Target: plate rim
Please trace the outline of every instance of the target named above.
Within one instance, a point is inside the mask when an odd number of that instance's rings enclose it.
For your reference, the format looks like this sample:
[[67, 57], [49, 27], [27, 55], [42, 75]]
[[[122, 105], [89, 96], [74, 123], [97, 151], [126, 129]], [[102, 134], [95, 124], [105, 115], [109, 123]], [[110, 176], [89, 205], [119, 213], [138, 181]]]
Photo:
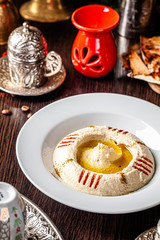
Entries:
[[[50, 194], [40, 186], [32, 180], [25, 170], [19, 156], [18, 147], [21, 136], [21, 135], [28, 124], [32, 121], [33, 117], [35, 118], [44, 111], [53, 106], [58, 103], [61, 103], [67, 99], [72, 100], [73, 98], [77, 98], [85, 96], [89, 97], [91, 96], [95, 97], [94, 96], [98, 97], [103, 95], [104, 96], [108, 96], [124, 98], [128, 99], [129, 98], [134, 101], [142, 102], [144, 104], [149, 104], [152, 108], [153, 106], [159, 110], [158, 106], [145, 100], [141, 99], [135, 97], [122, 94], [114, 93], [83, 93], [85, 94], [81, 94], [75, 95], [60, 99], [45, 106], [38, 111], [29, 119], [27, 121], [23, 126], [20, 131], [17, 138], [16, 145], [16, 154], [18, 162], [22, 170], [25, 175], [33, 185], [46, 195], [57, 201], [70, 207], [90, 212], [110, 214], [115, 214], [128, 213], [141, 211], [155, 206], [159, 204], [160, 200], [157, 202], [153, 204], [149, 204], [146, 206], [134, 209], [135, 208], [129, 209], [131, 210], [125, 209], [121, 210], [121, 209], [115, 211], [111, 209], [106, 211], [107, 210], [102, 210], [101, 208], [93, 209], [93, 207], [90, 208], [86, 207], [84, 203], [83, 202], [83, 206], [77, 206], [77, 204], [70, 203], [63, 199], [60, 199]], [[69, 188], [73, 194], [73, 191], [77, 194], [83, 199], [83, 196], [85, 199], [87, 195], [87, 201], [88, 199], [88, 195], [91, 201], [92, 200], [95, 205], [97, 201], [97, 197], [99, 199], [103, 198], [101, 199], [107, 198], [114, 199], [115, 197], [103, 197], [99, 196], [84, 194], [86, 193], [77, 192], [76, 190], [72, 189]], [[117, 197], [116, 198], [123, 200], [124, 196], [128, 196], [130, 197], [132, 193], [131, 194], [119, 196]], [[65, 187], [66, 187], [63, 183], [63, 191]], [[100, 200], [103, 202], [105, 201]]]

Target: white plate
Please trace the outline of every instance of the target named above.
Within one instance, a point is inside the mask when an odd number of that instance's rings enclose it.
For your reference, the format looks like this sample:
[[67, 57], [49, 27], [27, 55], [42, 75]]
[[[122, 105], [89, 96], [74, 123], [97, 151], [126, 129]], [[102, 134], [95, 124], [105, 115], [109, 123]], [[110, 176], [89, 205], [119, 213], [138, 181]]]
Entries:
[[[88, 94], [78, 95], [62, 99], [45, 107], [32, 116], [21, 129], [17, 139], [16, 152], [19, 164], [27, 178], [43, 193], [59, 202], [75, 208], [92, 212], [103, 213], [126, 213], [139, 211], [153, 207], [160, 203], [160, 193], [159, 189], [160, 183], [160, 117], [160, 111], [159, 107], [143, 100], [136, 98], [123, 95], [106, 93], [92, 93]], [[52, 154], [56, 145], [64, 136], [73, 131], [91, 125], [105, 125], [126, 130], [131, 132], [141, 139], [151, 150], [155, 158], [156, 164], [156, 170], [153, 178], [146, 186], [135, 192], [126, 195], [113, 197], [104, 197], [91, 195], [76, 191], [62, 183], [48, 171], [49, 168], [52, 172]]]

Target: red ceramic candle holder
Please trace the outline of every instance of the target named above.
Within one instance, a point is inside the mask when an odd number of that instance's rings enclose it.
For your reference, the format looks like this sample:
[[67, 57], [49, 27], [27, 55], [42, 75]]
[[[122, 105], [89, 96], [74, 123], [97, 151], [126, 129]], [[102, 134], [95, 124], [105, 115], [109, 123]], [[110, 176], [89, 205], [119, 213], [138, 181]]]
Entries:
[[90, 77], [101, 77], [109, 73], [114, 67], [116, 63], [117, 57], [117, 50], [113, 36], [111, 30], [116, 27], [119, 21], [119, 14], [113, 9], [109, 7], [101, 5], [86, 5], [74, 11], [72, 15], [71, 20], [74, 26], [79, 30], [72, 47], [72, 51], [71, 55], [73, 64], [77, 71], [78, 71], [84, 75]]

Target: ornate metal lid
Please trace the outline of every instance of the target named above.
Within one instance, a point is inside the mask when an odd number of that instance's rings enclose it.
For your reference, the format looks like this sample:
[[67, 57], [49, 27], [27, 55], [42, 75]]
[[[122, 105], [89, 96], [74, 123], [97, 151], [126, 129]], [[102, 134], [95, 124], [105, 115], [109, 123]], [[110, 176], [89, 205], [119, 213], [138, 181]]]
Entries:
[[9, 37], [8, 42], [8, 49], [7, 53], [9, 58], [15, 60], [13, 61], [21, 62], [25, 62], [31, 63], [44, 59], [48, 52], [47, 49], [47, 44], [45, 39], [41, 32], [38, 28], [31, 26], [26, 22], [24, 22], [22, 26], [19, 27], [12, 31]]

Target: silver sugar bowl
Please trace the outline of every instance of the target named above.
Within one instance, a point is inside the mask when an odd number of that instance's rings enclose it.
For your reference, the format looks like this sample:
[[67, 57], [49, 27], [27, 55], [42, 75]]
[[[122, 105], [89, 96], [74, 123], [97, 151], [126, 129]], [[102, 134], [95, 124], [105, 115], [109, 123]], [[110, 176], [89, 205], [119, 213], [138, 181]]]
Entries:
[[15, 29], [10, 35], [8, 41], [8, 48], [7, 52], [9, 67], [11, 82], [15, 84], [19, 87], [26, 88], [35, 88], [39, 87], [44, 84], [48, 77], [52, 76], [58, 73], [61, 69], [62, 65], [62, 61], [60, 56], [56, 52], [52, 51], [48, 53], [47, 47], [47, 43], [44, 37], [39, 29], [35, 27], [31, 26], [26, 22], [24, 22], [23, 25]]

